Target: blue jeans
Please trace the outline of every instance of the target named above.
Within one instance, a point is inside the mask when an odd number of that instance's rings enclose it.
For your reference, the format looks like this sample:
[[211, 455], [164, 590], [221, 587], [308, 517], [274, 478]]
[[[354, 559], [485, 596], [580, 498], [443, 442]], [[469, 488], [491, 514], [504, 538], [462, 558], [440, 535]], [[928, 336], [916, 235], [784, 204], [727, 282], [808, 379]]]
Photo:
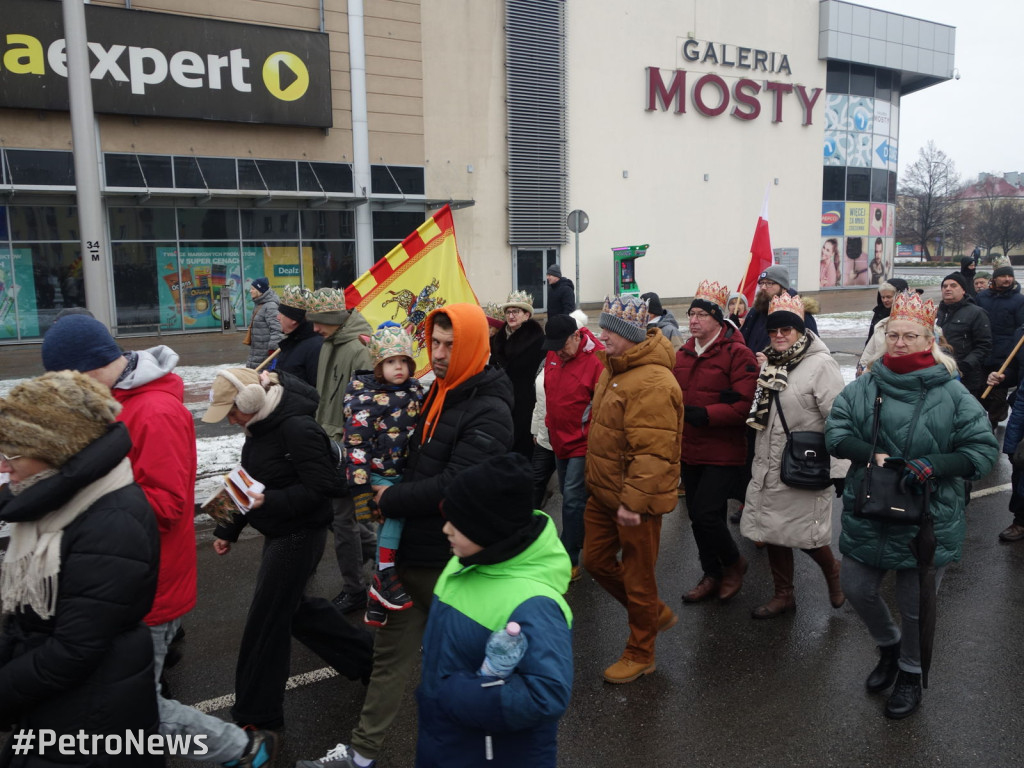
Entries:
[[[239, 726], [219, 719], [176, 701], [164, 698], [158, 691], [157, 696], [160, 718], [160, 733], [164, 735], [176, 735], [205, 736], [206, 754], [197, 754], [193, 748], [185, 756], [196, 761], [223, 763], [240, 758], [248, 747], [249, 737]], [[154, 648], [154, 665], [157, 689], [169, 646], [181, 624], [181, 618], [150, 627]]]
[[562, 526], [561, 541], [569, 556], [573, 566], [578, 565], [584, 537], [584, 512], [588, 496], [584, 478], [585, 470], [585, 456], [565, 459], [556, 458], [556, 468], [558, 475], [560, 491], [562, 495]]

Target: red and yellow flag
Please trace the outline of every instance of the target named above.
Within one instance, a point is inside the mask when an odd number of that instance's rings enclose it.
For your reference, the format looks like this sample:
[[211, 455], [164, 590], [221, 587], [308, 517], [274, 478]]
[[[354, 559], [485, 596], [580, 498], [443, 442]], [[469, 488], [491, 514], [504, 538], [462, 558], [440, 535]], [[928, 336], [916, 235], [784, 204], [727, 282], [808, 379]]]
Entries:
[[430, 311], [448, 304], [467, 302], [479, 303], [467, 278], [458, 252], [451, 208], [446, 204], [394, 249], [345, 289], [346, 305], [359, 311], [374, 328], [388, 319], [400, 323], [413, 338], [413, 347], [418, 377], [429, 369], [429, 351], [425, 337], [425, 320]]

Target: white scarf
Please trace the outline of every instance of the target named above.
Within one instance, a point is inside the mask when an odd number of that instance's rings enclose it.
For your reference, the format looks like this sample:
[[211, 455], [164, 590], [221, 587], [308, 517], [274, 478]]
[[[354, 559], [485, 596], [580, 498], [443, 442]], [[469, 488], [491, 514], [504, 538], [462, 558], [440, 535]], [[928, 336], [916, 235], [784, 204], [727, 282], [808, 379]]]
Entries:
[[5, 614], [28, 606], [43, 619], [51, 619], [56, 609], [61, 542], [64, 529], [100, 498], [134, 482], [130, 459], [124, 458], [118, 465], [104, 476], [82, 488], [62, 506], [46, 514], [37, 520], [11, 523], [10, 542], [0, 575], [0, 607]]
[[263, 420], [269, 416], [279, 405], [282, 399], [284, 390], [282, 386], [275, 384], [266, 391], [266, 395], [263, 406], [259, 410], [248, 423], [244, 426], [243, 430], [246, 435], [252, 435], [249, 431], [250, 426]]

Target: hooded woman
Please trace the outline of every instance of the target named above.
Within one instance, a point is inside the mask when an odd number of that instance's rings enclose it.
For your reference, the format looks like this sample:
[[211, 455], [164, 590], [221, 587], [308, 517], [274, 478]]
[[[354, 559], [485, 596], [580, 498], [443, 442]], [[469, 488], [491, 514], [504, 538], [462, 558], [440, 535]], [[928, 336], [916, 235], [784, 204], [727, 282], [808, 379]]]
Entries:
[[[121, 408], [106, 388], [77, 371], [51, 372], [16, 386], [0, 404], [0, 471], [9, 473], [10, 485], [0, 491], [0, 519], [11, 523], [11, 537], [0, 580], [4, 623], [0, 641], [0, 726], [31, 730], [52, 729], [57, 735], [142, 733], [145, 738], [158, 732], [159, 716], [153, 685], [153, 645], [149, 630], [142, 622], [154, 601], [160, 550], [156, 519], [141, 489], [135, 484], [128, 454], [132, 444], [125, 425], [114, 421]], [[163, 757], [145, 754], [95, 755], [61, 756], [60, 765], [99, 766], [163, 766]], [[50, 756], [14, 753], [9, 739], [0, 764], [20, 767], [53, 765]]]

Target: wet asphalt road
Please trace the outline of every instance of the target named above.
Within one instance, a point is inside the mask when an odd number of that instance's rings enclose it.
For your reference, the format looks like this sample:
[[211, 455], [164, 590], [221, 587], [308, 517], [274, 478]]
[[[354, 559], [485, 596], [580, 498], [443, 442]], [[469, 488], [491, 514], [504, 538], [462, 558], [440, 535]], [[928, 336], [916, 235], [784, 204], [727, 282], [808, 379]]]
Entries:
[[[600, 672], [619, 657], [628, 632], [624, 610], [587, 577], [571, 588], [568, 599], [575, 615], [574, 652], [576, 677], [571, 705], [561, 724], [559, 765], [568, 768], [611, 768], [617, 766], [1020, 766], [1024, 752], [1024, 717], [1020, 708], [1024, 658], [1019, 650], [1024, 622], [1024, 544], [999, 544], [996, 534], [1008, 524], [1007, 490], [977, 497], [971, 502], [964, 561], [949, 568], [939, 596], [935, 662], [921, 709], [910, 719], [896, 722], [883, 718], [884, 696], [866, 694], [862, 682], [877, 659], [875, 648], [851, 608], [831, 609], [822, 576], [808, 557], [797, 554], [796, 584], [798, 611], [770, 621], [752, 621], [750, 611], [771, 595], [767, 556], [731, 528], [751, 566], [741, 593], [729, 604], [682, 605], [679, 598], [701, 575], [683, 503], [664, 522], [658, 576], [661, 594], [680, 615], [679, 623], [658, 639], [658, 671], [624, 687], [604, 684]], [[176, 697], [191, 704], [231, 693], [235, 656], [258, 564], [261, 538], [243, 539], [227, 557], [214, 555], [206, 532], [199, 534], [199, 605], [186, 621], [185, 660], [168, 674]], [[317, 757], [348, 735], [357, 721], [364, 690], [360, 683], [335, 678], [300, 686], [286, 693], [287, 728], [279, 765], [291, 766], [297, 758]], [[414, 763], [416, 716], [411, 686], [377, 764], [382, 768], [410, 766]], [[337, 591], [338, 577], [330, 544], [311, 591], [329, 598]], [[293, 653], [292, 675], [323, 668], [323, 663], [296, 641]], [[1009, 482], [1006, 458], [978, 490]], [[557, 518], [558, 495], [547, 506]]]

